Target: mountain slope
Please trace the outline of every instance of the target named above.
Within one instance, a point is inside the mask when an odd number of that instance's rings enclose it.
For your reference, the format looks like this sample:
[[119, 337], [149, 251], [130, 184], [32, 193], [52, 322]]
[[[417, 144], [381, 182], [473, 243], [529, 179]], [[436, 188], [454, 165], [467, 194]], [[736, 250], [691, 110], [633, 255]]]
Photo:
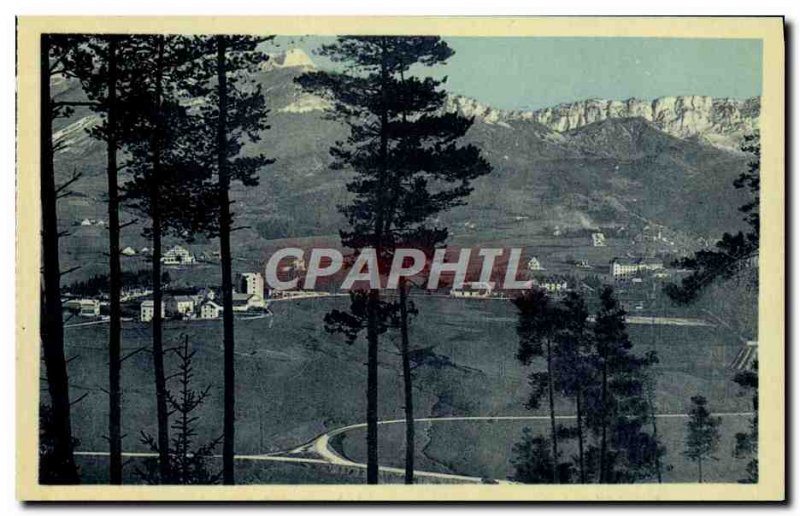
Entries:
[[[481, 147], [495, 172], [478, 180], [467, 204], [441, 216], [454, 235], [471, 238], [469, 227], [477, 227], [501, 239], [515, 220], [526, 219], [526, 232], [549, 231], [553, 228], [625, 228], [629, 235], [650, 224], [661, 225], [690, 238], [714, 236], [740, 227], [741, 194], [733, 189], [732, 182], [745, 167], [747, 156], [707, 144], [705, 136], [680, 137], [669, 134], [656, 122], [640, 117], [611, 117], [561, 132], [547, 125], [559, 124], [541, 117], [511, 115], [474, 103], [449, 106], [476, 117], [466, 139]], [[328, 104], [300, 90], [292, 80], [314, 66], [308, 57], [295, 53], [277, 58], [254, 76], [266, 94], [271, 129], [262, 133], [262, 140], [245, 148], [246, 152], [262, 152], [277, 161], [262, 173], [260, 185], [253, 188], [233, 187], [232, 194], [238, 224], [248, 227], [233, 234], [234, 244], [255, 262], [274, 239], [334, 235], [344, 223], [336, 208], [349, 198], [344, 186], [348, 173], [330, 170], [329, 148], [346, 135], [346, 127], [326, 117]], [[104, 147], [84, 133], [98, 119], [86, 110], [78, 110], [71, 119], [59, 122], [57, 136], [66, 146], [56, 157], [57, 172], [67, 178], [75, 168], [83, 173], [75, 195], [60, 201], [61, 225], [72, 226], [84, 218], [105, 219], [105, 196]], [[103, 265], [103, 240], [83, 238], [103, 235], [92, 228], [72, 228], [77, 237], [63, 240], [75, 263]], [[123, 230], [123, 245], [143, 246], [147, 244], [139, 235], [144, 220]], [[58, 86], [64, 96], [80, 97], [80, 90], [67, 83]], [[727, 122], [718, 121], [716, 127], [739, 127], [735, 115]]]

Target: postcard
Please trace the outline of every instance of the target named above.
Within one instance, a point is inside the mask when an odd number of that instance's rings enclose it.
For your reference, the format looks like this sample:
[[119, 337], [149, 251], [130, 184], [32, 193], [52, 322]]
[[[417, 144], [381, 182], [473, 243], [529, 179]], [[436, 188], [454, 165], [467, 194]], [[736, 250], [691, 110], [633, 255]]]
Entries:
[[783, 18], [287, 17], [20, 17], [17, 38], [17, 495], [21, 500], [365, 501], [781, 501], [785, 499], [784, 47]]

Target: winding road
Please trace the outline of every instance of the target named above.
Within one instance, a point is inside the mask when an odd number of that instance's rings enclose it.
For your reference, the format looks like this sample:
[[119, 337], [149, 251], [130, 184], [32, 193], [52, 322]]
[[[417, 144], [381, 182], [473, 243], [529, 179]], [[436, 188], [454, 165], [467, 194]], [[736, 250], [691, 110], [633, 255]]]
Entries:
[[[348, 468], [367, 469], [367, 464], [353, 461], [337, 453], [331, 445], [331, 438], [352, 431], [366, 428], [367, 423], [359, 423], [334, 429], [319, 435], [306, 443], [290, 449], [266, 454], [236, 455], [234, 459], [248, 461], [267, 461], [324, 465]], [[417, 423], [427, 422], [431, 423], [463, 421], [549, 421], [549, 416], [461, 416], [414, 418]], [[415, 477], [450, 483], [488, 483], [513, 484], [511, 481], [426, 471], [415, 470]], [[716, 417], [753, 417], [753, 412], [723, 412], [711, 414]], [[385, 466], [379, 466], [379, 472], [395, 475], [404, 476], [404, 469]], [[124, 452], [123, 456], [133, 458], [158, 457], [156, 453], [148, 452]], [[684, 413], [656, 414], [658, 419], [680, 419], [689, 417]], [[76, 456], [108, 456], [108, 452], [92, 451], [75, 451]], [[404, 419], [380, 420], [377, 425], [405, 424]], [[575, 415], [560, 415], [555, 418], [561, 420], [575, 420]], [[220, 458], [221, 454], [213, 457]]]

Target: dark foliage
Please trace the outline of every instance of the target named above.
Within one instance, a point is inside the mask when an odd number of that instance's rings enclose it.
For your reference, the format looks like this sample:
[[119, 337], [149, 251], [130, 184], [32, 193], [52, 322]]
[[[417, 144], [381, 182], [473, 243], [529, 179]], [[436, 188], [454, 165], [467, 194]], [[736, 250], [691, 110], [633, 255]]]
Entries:
[[750, 459], [746, 465], [746, 476], [739, 480], [742, 483], [757, 483], [759, 475], [758, 443], [758, 364], [756, 360], [750, 370], [737, 373], [734, 380], [745, 392], [751, 396], [754, 415], [750, 422], [750, 428], [748, 432], [739, 432], [735, 436], [734, 456], [741, 459]]
[[[401, 244], [429, 250], [446, 239], [447, 230], [427, 225], [438, 212], [460, 204], [471, 191], [470, 182], [491, 170], [475, 146], [459, 144], [473, 120], [441, 110], [447, 94], [440, 88], [444, 81], [418, 77], [410, 73], [412, 67], [437, 65], [445, 62], [454, 52], [439, 37], [344, 36], [321, 49], [320, 54], [345, 65], [345, 73], [309, 72], [296, 79], [303, 88], [332, 101], [333, 107], [330, 116], [343, 121], [350, 129], [349, 137], [330, 148], [333, 170], [352, 170], [355, 174], [345, 187], [354, 196], [348, 205], [339, 207], [350, 227], [340, 231], [342, 244], [353, 249], [375, 248], [382, 271], [390, 263], [393, 250]], [[367, 434], [368, 448], [368, 483], [377, 483], [377, 352], [384, 310], [378, 289], [366, 294], [364, 311], [368, 342]], [[413, 482], [413, 421], [407, 294], [407, 283], [402, 279], [399, 306], [407, 427], [406, 483]], [[358, 315], [338, 312], [326, 319], [329, 328], [340, 329], [350, 338]]]
[[691, 398], [691, 407], [689, 413], [689, 419], [687, 423], [687, 434], [684, 455], [698, 465], [698, 482], [703, 482], [703, 473], [702, 466], [704, 460], [716, 459], [713, 454], [717, 451], [720, 436], [718, 428], [722, 418], [712, 417], [707, 405], [706, 398], [698, 395]]
[[758, 257], [760, 228], [760, 133], [756, 133], [745, 137], [741, 150], [751, 155], [752, 159], [748, 165], [748, 170], [742, 173], [733, 183], [735, 188], [748, 190], [751, 196], [750, 200], [739, 208], [744, 215], [743, 220], [750, 226], [746, 232], [740, 231], [734, 234], [725, 233], [712, 249], [698, 251], [692, 256], [681, 259], [676, 262], [678, 266], [693, 270], [692, 274], [684, 278], [680, 285], [669, 283], [664, 290], [672, 300], [681, 304], [693, 303], [702, 291], [718, 278], [725, 279], [731, 278], [744, 268], [750, 267]]
[[[191, 387], [194, 375], [192, 361], [197, 351], [191, 349], [188, 336], [183, 336], [181, 344], [172, 349], [178, 360], [178, 371], [172, 376], [179, 384], [177, 395], [167, 390], [167, 396], [172, 420], [171, 427], [173, 434], [169, 450], [170, 464], [169, 474], [164, 478], [161, 473], [159, 462], [156, 458], [145, 458], [142, 467], [137, 468], [137, 473], [143, 481], [149, 484], [171, 484], [190, 485], [199, 484], [203, 485], [214, 484], [219, 481], [220, 474], [211, 471], [208, 462], [213, 459], [213, 452], [223, 438], [221, 436], [210, 442], [200, 445], [195, 444], [198, 417], [194, 412], [206, 401], [211, 389], [209, 385], [199, 392]], [[142, 432], [141, 441], [152, 451], [159, 452], [158, 442], [149, 434]]]
[[[55, 434], [58, 430], [53, 421], [52, 409], [47, 405], [40, 405], [39, 414], [39, 483], [44, 485], [63, 484], [63, 479], [59, 473], [72, 465], [62, 463], [63, 459], [59, 457], [55, 450], [56, 438]], [[72, 445], [73, 449], [80, 445], [80, 441], [76, 438], [72, 438]]]

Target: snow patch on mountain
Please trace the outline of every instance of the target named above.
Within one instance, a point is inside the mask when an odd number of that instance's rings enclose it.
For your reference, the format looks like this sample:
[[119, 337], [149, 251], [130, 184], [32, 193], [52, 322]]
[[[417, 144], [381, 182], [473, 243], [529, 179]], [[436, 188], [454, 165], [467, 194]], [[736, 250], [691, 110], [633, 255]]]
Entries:
[[315, 69], [316, 65], [308, 54], [300, 48], [293, 48], [282, 52], [269, 54], [269, 59], [261, 65], [261, 71], [267, 71], [280, 68], [292, 68]]
[[93, 114], [81, 118], [74, 122], [53, 133], [53, 144], [59, 153], [82, 153], [90, 146], [93, 140], [87, 131], [101, 122], [100, 116]]

